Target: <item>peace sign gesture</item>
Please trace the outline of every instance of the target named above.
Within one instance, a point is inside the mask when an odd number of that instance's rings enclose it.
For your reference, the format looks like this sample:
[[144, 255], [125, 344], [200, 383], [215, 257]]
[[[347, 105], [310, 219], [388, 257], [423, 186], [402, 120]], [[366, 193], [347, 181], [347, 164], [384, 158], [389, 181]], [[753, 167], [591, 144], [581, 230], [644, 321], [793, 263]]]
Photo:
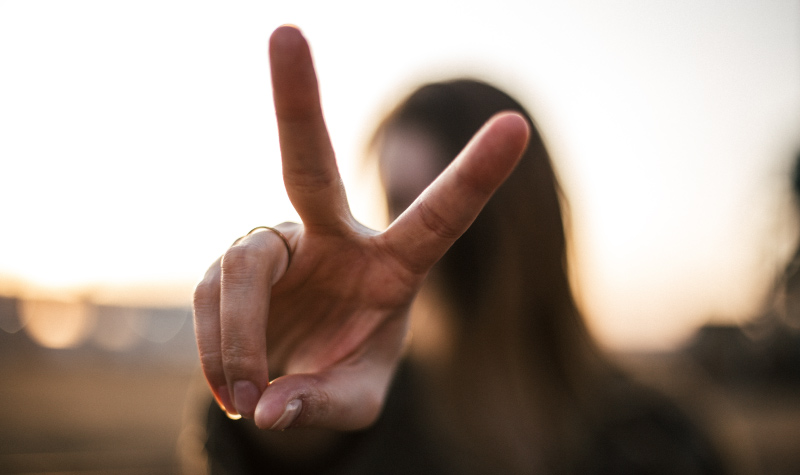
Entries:
[[229, 412], [253, 419], [261, 428], [284, 429], [290, 426], [322, 427], [344, 430], [364, 428], [372, 423], [379, 414], [407, 333], [409, 307], [429, 269], [470, 225], [491, 195], [510, 173], [526, 146], [529, 130], [524, 118], [514, 113], [499, 114], [489, 121], [455, 160], [391, 226], [382, 233], [365, 228], [352, 217], [321, 111], [317, 81], [309, 47], [299, 30], [285, 25], [274, 32], [270, 40], [270, 59], [285, 186], [303, 224], [285, 223], [270, 229], [257, 230], [240, 239], [212, 265], [195, 291], [194, 305], [197, 341], [204, 374], [219, 403]]

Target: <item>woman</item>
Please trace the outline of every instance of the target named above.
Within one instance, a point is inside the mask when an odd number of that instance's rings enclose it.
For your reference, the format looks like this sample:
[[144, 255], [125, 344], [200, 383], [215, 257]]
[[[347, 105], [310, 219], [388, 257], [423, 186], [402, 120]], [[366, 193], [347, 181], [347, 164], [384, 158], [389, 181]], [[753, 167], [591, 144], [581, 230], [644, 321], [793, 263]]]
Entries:
[[[593, 473], [723, 473], [712, 447], [669, 402], [628, 382], [605, 358], [589, 336], [569, 288], [560, 191], [544, 145], [526, 111], [509, 96], [486, 84], [465, 80], [428, 85], [411, 94], [381, 125], [372, 144], [378, 153], [392, 224], [383, 235], [364, 230], [337, 206], [330, 214], [343, 213], [351, 231], [343, 231], [306, 202], [298, 189], [322, 193], [339, 185], [295, 178], [300, 162], [308, 168], [308, 151], [291, 137], [301, 118], [320, 128], [316, 97], [298, 105], [296, 85], [313, 76], [305, 43], [296, 31], [276, 31], [271, 45], [273, 76], [282, 146], [301, 148], [301, 153], [283, 148], [286, 187], [305, 224], [301, 229], [286, 225], [277, 233], [270, 228], [247, 236], [214, 265], [196, 294], [198, 341], [206, 375], [221, 407], [254, 419], [258, 426], [271, 429], [295, 428], [284, 433], [261, 431], [248, 422], [228, 420], [217, 408], [209, 412], [207, 448], [212, 469], [224, 473]], [[367, 320], [347, 321], [347, 332], [322, 316], [312, 320], [327, 328], [326, 339], [291, 329], [295, 319], [270, 327], [263, 350], [269, 348], [269, 373], [283, 375], [264, 387], [250, 390], [237, 381], [236, 367], [220, 377], [219, 353], [226, 354], [224, 336], [207, 344], [208, 335], [224, 334], [237, 314], [248, 315], [247, 305], [259, 307], [255, 314], [272, 319], [295, 308], [280, 302], [302, 292], [305, 300], [294, 299], [294, 305], [319, 310], [312, 302], [324, 301], [328, 308], [360, 308], [359, 299], [380, 300], [387, 316], [365, 332], [373, 342], [340, 352], [326, 363], [305, 354], [330, 341], [350, 341], [352, 329], [368, 326]], [[224, 294], [226, 276], [242, 275], [240, 246], [274, 264], [259, 271], [269, 291], [254, 299], [244, 292]], [[371, 243], [381, 235], [402, 236], [402, 244], [381, 247], [389, 252], [355, 251], [341, 240], [321, 259], [301, 261], [301, 253], [312, 245], [308, 232]], [[332, 279], [333, 269], [320, 269], [341, 252], [352, 256], [347, 271], [336, 274], [340, 280], [355, 274], [370, 276], [348, 293], [313, 284], [315, 278]], [[409, 355], [402, 359], [409, 305], [419, 288]], [[394, 262], [401, 262], [416, 279], [385, 277]], [[398, 281], [409, 281], [412, 291], [385, 297], [381, 288], [402, 288]], [[379, 272], [361, 262], [364, 257], [391, 262]], [[348, 382], [333, 389], [326, 387], [334, 379]], [[315, 95], [316, 83], [312, 80], [305, 91]], [[452, 245], [442, 259], [428, 272], [443, 250]], [[371, 391], [352, 389], [360, 385], [378, 388]], [[364, 292], [372, 281], [382, 284]]]

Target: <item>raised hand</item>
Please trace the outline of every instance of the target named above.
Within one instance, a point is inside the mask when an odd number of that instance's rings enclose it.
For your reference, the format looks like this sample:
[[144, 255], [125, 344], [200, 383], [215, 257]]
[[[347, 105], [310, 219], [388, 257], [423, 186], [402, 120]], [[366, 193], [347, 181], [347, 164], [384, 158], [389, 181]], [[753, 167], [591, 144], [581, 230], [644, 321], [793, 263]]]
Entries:
[[257, 230], [238, 240], [208, 271], [194, 293], [196, 335], [204, 374], [219, 403], [230, 413], [252, 418], [261, 428], [320, 427], [344, 430], [364, 428], [372, 423], [379, 414], [407, 333], [409, 307], [430, 268], [469, 226], [494, 191], [510, 173], [526, 146], [529, 130], [524, 118], [514, 113], [500, 114], [489, 121], [455, 160], [389, 228], [381, 233], [365, 227], [352, 218], [320, 107], [318, 87], [309, 47], [299, 30], [285, 25], [274, 32], [269, 43], [273, 90], [280, 140], [284, 180], [289, 197], [303, 224], [285, 223], [275, 227], [287, 238], [292, 260], [279, 234], [266, 229]]

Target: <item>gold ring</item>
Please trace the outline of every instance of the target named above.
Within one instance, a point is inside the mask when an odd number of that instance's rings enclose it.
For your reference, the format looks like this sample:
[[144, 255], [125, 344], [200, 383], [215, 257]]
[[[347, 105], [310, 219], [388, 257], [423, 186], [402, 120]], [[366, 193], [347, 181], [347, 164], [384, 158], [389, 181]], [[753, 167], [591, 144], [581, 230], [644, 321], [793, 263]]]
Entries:
[[292, 260], [293, 252], [289, 241], [287, 237], [280, 231], [272, 227], [266, 226], [257, 226], [248, 232], [247, 235], [251, 234], [255, 231], [259, 229], [265, 229], [273, 233], [281, 239], [287, 251], [288, 256], [286, 270], [287, 272]]

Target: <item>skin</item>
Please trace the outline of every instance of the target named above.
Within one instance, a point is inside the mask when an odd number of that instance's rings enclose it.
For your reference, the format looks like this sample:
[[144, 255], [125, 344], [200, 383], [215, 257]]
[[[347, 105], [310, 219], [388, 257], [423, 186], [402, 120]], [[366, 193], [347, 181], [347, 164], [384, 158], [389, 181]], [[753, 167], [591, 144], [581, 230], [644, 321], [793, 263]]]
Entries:
[[378, 417], [408, 332], [409, 309], [428, 271], [472, 222], [488, 199], [514, 168], [527, 144], [529, 129], [524, 119], [516, 113], [499, 113], [482, 128], [456, 159], [383, 233], [369, 229], [357, 222], [350, 212], [321, 109], [317, 81], [309, 46], [298, 28], [283, 25], [272, 34], [269, 47], [273, 89], [286, 191], [303, 223], [284, 223], [276, 227], [288, 238], [294, 255], [287, 270], [288, 254], [283, 242], [274, 232], [262, 229], [241, 238], [213, 264], [195, 290], [194, 305], [197, 342], [204, 374], [219, 404], [229, 413], [253, 419], [260, 428], [280, 430], [289, 427], [312, 427], [348, 430], [366, 428]]

